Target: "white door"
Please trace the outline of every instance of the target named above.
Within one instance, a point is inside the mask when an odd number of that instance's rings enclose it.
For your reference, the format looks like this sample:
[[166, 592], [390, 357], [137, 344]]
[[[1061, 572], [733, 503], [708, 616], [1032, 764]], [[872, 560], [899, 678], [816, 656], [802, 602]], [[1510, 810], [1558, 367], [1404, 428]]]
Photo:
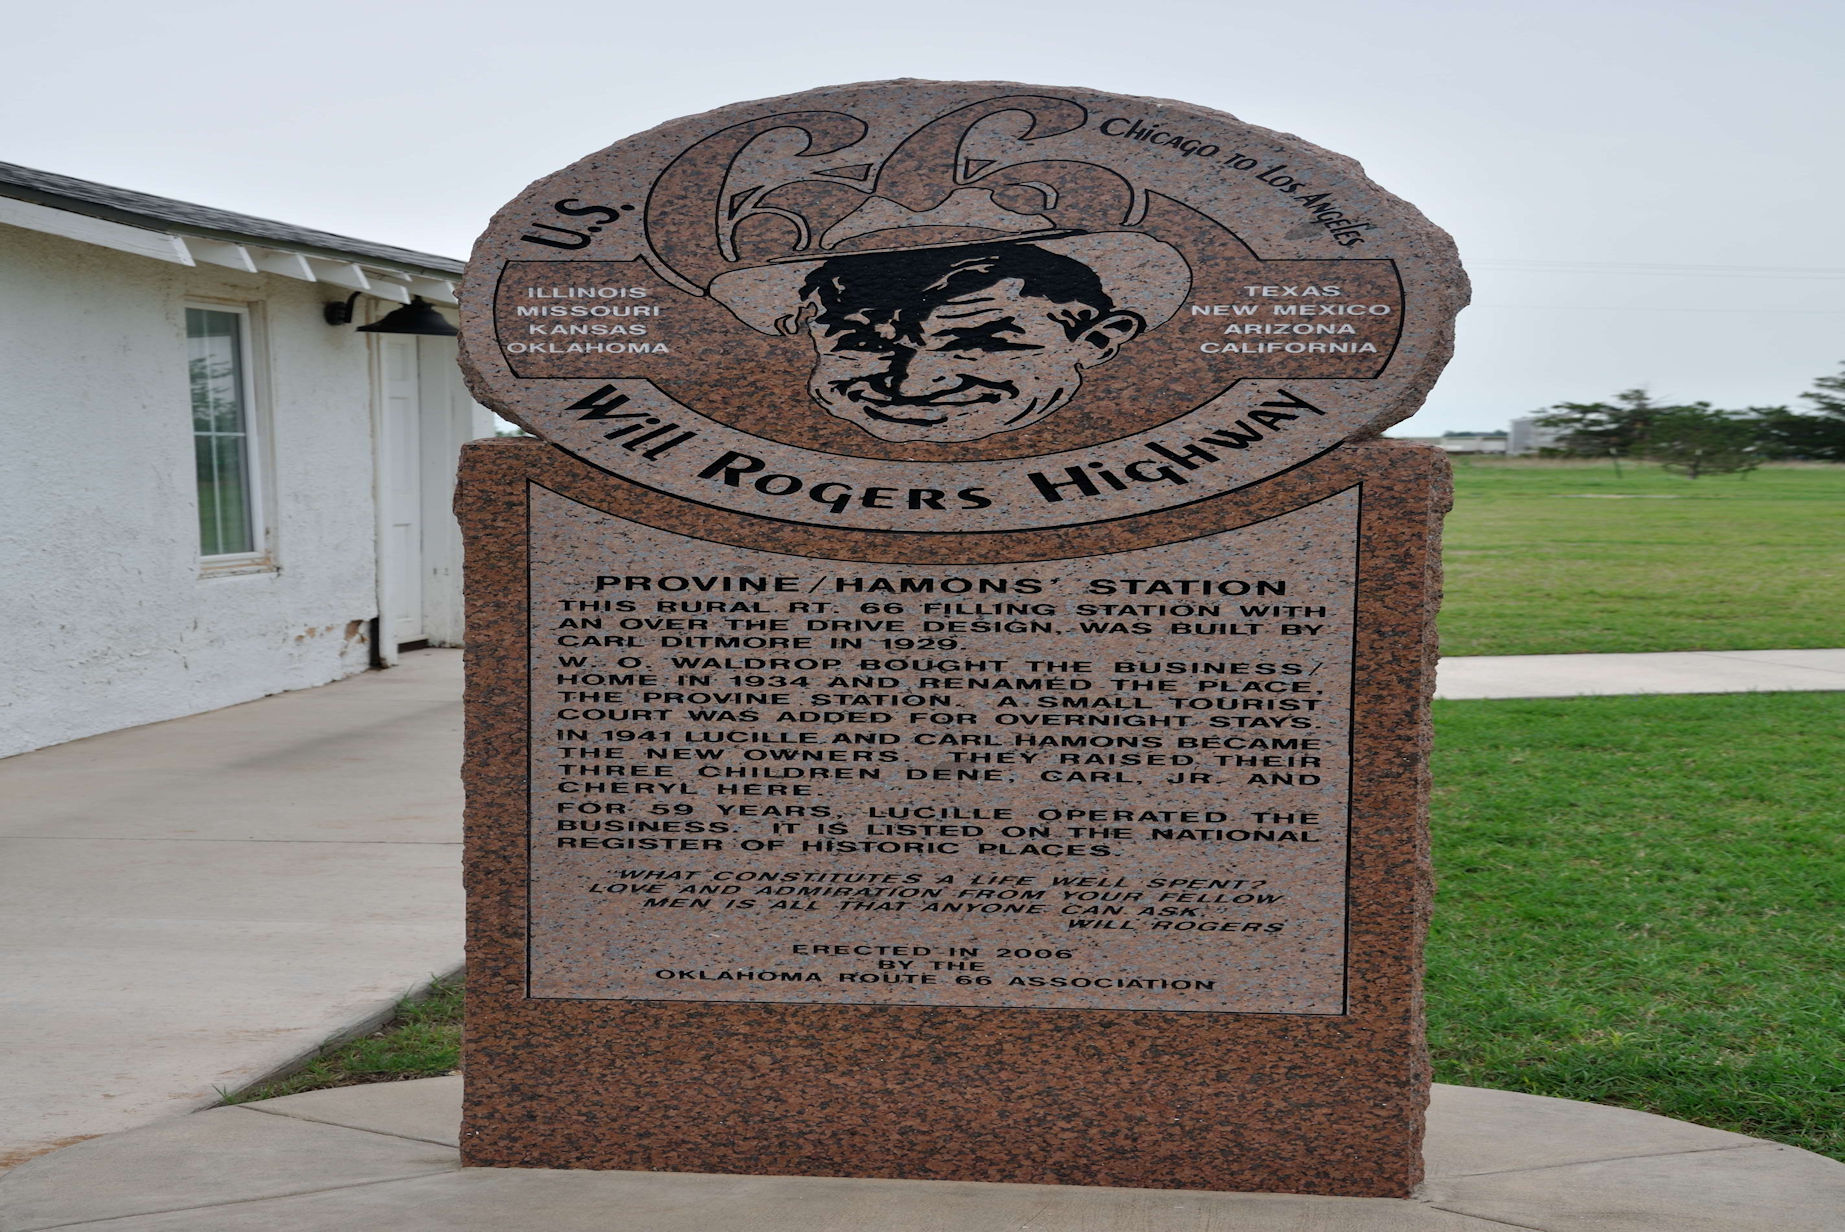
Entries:
[[463, 553], [460, 531], [452, 509], [460, 451], [465, 442], [494, 434], [490, 415], [471, 400], [458, 370], [456, 338], [422, 335], [416, 339], [419, 361], [419, 394], [422, 405], [420, 447], [422, 451], [422, 595], [423, 637], [436, 646], [463, 646], [465, 620], [461, 580]]
[[417, 338], [411, 335], [376, 335], [379, 381], [380, 560], [379, 565], [382, 656], [387, 663], [395, 660], [395, 647], [425, 639], [423, 599], [423, 479]]

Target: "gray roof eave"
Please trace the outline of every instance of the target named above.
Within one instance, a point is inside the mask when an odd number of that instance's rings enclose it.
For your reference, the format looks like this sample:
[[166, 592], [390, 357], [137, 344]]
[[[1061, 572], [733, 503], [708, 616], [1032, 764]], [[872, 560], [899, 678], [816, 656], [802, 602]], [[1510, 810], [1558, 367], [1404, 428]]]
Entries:
[[0, 195], [125, 225], [224, 241], [280, 248], [322, 258], [387, 266], [450, 281], [462, 273], [466, 263], [454, 259], [231, 212], [0, 162]]

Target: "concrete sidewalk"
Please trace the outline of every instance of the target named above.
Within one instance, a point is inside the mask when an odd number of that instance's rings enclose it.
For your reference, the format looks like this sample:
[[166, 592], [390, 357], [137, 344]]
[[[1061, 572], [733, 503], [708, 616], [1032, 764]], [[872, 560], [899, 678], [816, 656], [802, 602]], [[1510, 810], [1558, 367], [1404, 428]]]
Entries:
[[214, 1087], [239, 1088], [312, 1050], [330, 1036], [388, 1011], [396, 997], [459, 965], [463, 951], [460, 840], [461, 653], [442, 649], [405, 655], [402, 667], [186, 718], [110, 733], [0, 761], [0, 1157], [0, 1167], [74, 1140], [127, 1128], [216, 1102]]
[[400, 1232], [715, 1232], [949, 1232], [1028, 1228], [1035, 1232], [1508, 1232], [1837, 1232], [1845, 1218], [1845, 1164], [1786, 1146], [1624, 1109], [1505, 1092], [1438, 1085], [1434, 1090], [1425, 1152], [1429, 1179], [1417, 1199], [1402, 1200], [957, 1182], [524, 1169], [460, 1169], [455, 1147], [460, 1113], [460, 1079], [439, 1078], [316, 1092], [180, 1118], [57, 1152], [0, 1177], [0, 1232], [92, 1227], [110, 1232], [334, 1232], [388, 1228]]
[[1445, 658], [1439, 663], [1437, 697], [1451, 699], [1532, 698], [1596, 695], [1691, 694], [1769, 691], [1824, 691], [1845, 689], [1845, 649], [1723, 651], [1634, 654], [1590, 654]]

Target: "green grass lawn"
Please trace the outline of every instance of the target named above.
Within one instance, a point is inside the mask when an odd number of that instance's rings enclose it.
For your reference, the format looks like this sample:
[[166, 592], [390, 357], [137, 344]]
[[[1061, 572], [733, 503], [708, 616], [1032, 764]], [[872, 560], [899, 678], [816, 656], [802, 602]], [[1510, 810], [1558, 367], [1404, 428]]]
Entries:
[[1438, 702], [1433, 830], [1438, 892], [1429, 952], [1431, 1042], [1438, 1080], [1626, 1106], [1789, 1143], [1845, 1159], [1845, 876], [1838, 752], [1845, 740], [1845, 693]]
[[325, 1088], [437, 1076], [453, 1071], [458, 1063], [465, 993], [461, 980], [436, 979], [425, 997], [399, 1001], [394, 1019], [377, 1033], [337, 1046], [290, 1076], [227, 1095], [223, 1102], [229, 1105]]
[[1450, 655], [1475, 655], [1804, 648], [1845, 646], [1845, 465], [1776, 465], [1742, 476], [1713, 476], [1691, 481], [1648, 465], [1623, 464], [1618, 479], [1610, 463], [1456, 459], [1456, 505], [1446, 524], [1444, 555], [1447, 593], [1441, 618], [1442, 651]]

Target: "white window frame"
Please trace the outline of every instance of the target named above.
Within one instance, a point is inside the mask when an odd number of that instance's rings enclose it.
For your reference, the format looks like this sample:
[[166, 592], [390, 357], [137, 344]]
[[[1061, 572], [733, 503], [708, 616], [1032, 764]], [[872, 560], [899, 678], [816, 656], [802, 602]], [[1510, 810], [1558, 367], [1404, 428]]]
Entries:
[[[264, 337], [258, 304], [192, 297], [185, 299], [182, 309], [182, 346], [184, 342], [184, 310], [193, 309], [231, 315], [238, 319], [238, 342], [242, 358], [245, 464], [249, 487], [249, 511], [254, 549], [248, 552], [204, 555], [202, 542], [198, 544], [199, 576], [210, 577], [277, 571], [270, 499], [272, 466], [270, 423], [263, 354], [258, 342]], [[198, 509], [195, 495], [193, 531], [197, 534]], [[193, 455], [196, 468], [196, 433], [193, 433]]]

